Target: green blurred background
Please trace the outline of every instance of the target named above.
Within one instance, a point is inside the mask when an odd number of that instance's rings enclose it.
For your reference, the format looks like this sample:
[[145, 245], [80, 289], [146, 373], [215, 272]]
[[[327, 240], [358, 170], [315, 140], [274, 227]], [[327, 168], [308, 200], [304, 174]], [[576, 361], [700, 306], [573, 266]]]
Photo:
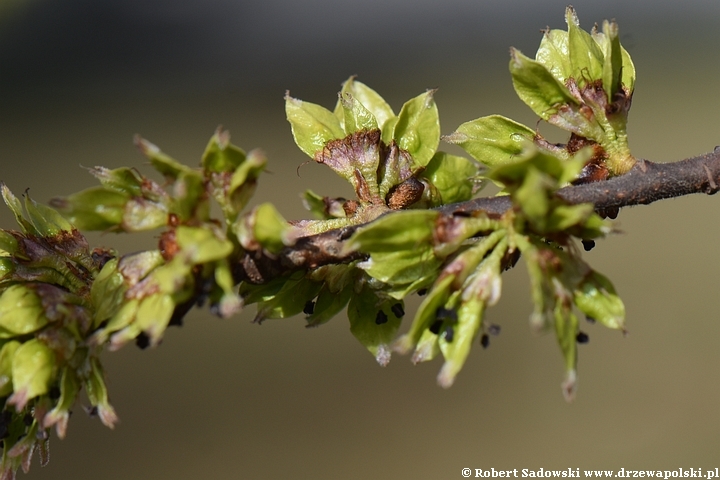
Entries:
[[[561, 396], [562, 361], [552, 336], [534, 337], [526, 324], [531, 308], [525, 271], [521, 268], [506, 274], [502, 301], [486, 317], [503, 328], [487, 350], [476, 347], [454, 386], [446, 392], [434, 384], [439, 361], [413, 368], [408, 358], [396, 357], [385, 370], [350, 335], [345, 317], [319, 328], [307, 330], [301, 317], [250, 325], [254, 307], [233, 320], [218, 320], [205, 311], [192, 312], [183, 328], [170, 330], [160, 348], [142, 352], [132, 346], [105, 356], [111, 399], [122, 420], [112, 432], [77, 408], [65, 440], [51, 439], [51, 464], [42, 470], [35, 461], [29, 479], [274, 479], [461, 478], [461, 468], [531, 469], [710, 468], [720, 467], [720, 327], [718, 199], [696, 196], [622, 211], [617, 222], [623, 233], [601, 241], [585, 258], [613, 280], [626, 303], [629, 336], [583, 324], [591, 343], [580, 347], [579, 393], [574, 403], [566, 404]], [[138, 132], [180, 160], [195, 165], [214, 129], [221, 123], [245, 149], [261, 146], [271, 159], [255, 202], [273, 200], [288, 219], [304, 216], [298, 194], [307, 187], [328, 195], [350, 195], [343, 181], [314, 164], [295, 169], [307, 158], [294, 146], [283, 112], [283, 93], [332, 107], [341, 81], [353, 74], [383, 94], [396, 109], [407, 99], [435, 86], [444, 134], [466, 120], [497, 112], [534, 126], [536, 119], [514, 95], [507, 70], [509, 45], [533, 55], [543, 27], [564, 28], [564, 1], [444, 0], [289, 1], [171, 0], [6, 0], [0, 4], [0, 176], [17, 194], [29, 187], [32, 197], [42, 201], [95, 184], [79, 166], [146, 166], [131, 141]], [[630, 127], [631, 147], [636, 156], [665, 162], [709, 151], [719, 143], [720, 1], [578, 1], [574, 3], [585, 29], [606, 18], [618, 19], [623, 43], [633, 56], [638, 74]], [[147, 248], [156, 241], [152, 234], [131, 241], [111, 234], [90, 236], [95, 245], [117, 246], [124, 252]], [[0, 226], [13, 228], [10, 214], [2, 209]]]

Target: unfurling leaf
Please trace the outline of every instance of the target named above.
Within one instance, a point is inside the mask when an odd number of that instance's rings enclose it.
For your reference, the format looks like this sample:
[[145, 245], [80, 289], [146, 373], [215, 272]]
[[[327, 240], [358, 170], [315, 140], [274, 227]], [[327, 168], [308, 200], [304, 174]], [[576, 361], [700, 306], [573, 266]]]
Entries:
[[437, 151], [422, 173], [422, 177], [427, 179], [440, 195], [440, 200], [432, 205], [449, 204], [469, 200], [482, 186], [479, 176], [481, 168], [478, 164], [466, 158]]
[[422, 166], [427, 165], [435, 153], [440, 139], [440, 129], [438, 111], [433, 98], [435, 90], [430, 90], [405, 103], [399, 113], [397, 122], [394, 128], [393, 138], [401, 149], [409, 152], [415, 162]]
[[505, 117], [498, 115], [492, 115], [467, 122], [459, 126], [455, 132], [442, 138], [447, 142], [458, 145], [475, 159], [483, 164], [491, 167], [509, 162], [522, 153], [525, 148], [532, 142], [536, 133], [528, 127]]
[[[350, 77], [347, 81], [343, 83], [341, 94], [349, 94], [366, 109], [371, 113], [382, 132], [382, 140], [388, 145], [392, 139], [392, 129], [397, 118], [389, 105], [377, 92], [361, 82], [355, 80], [355, 77]], [[351, 133], [344, 124], [345, 115], [341, 101], [339, 99], [333, 114], [337, 116], [347, 133]]]
[[319, 105], [293, 98], [286, 94], [285, 98], [287, 118], [291, 125], [293, 136], [299, 148], [312, 158], [331, 140], [340, 139], [346, 136], [338, 118], [325, 108]]
[[546, 120], [563, 105], [577, 103], [577, 101], [563, 84], [557, 80], [543, 64], [524, 55], [519, 51], [513, 48], [511, 52], [510, 71], [512, 76], [513, 84], [518, 95], [537, 115]]

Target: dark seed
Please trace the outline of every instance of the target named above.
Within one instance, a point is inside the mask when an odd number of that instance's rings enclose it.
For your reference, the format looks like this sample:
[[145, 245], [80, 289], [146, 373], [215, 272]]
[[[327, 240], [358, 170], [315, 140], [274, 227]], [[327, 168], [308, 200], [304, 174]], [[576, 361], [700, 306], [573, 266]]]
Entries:
[[375, 322], [377, 325], [381, 325], [387, 323], [388, 319], [388, 317], [381, 309], [379, 312], [378, 310], [376, 317]]
[[305, 303], [303, 310], [303, 313], [307, 315], [311, 315], [314, 313], [315, 303], [314, 301], [310, 300]]
[[436, 320], [429, 328], [429, 329], [433, 334], [438, 335], [442, 326], [443, 322], [442, 320]]
[[481, 336], [480, 343], [484, 349], [488, 347], [490, 342], [489, 336], [488, 334], [484, 334]]
[[500, 326], [495, 324], [491, 324], [488, 328], [488, 333], [491, 335], [496, 336], [500, 334], [501, 328]]
[[33, 421], [34, 420], [32, 415], [30, 414], [26, 414], [23, 418], [23, 423], [27, 426], [28, 426], [32, 425]]
[[398, 318], [402, 318], [405, 314], [402, 303], [395, 303], [391, 308], [392, 313]]
[[586, 320], [587, 322], [592, 324], [596, 323], [596, 319], [592, 317], [588, 316], [586, 316]]
[[83, 406], [84, 409], [89, 417], [94, 418], [98, 416], [98, 408], [95, 406]]
[[583, 239], [582, 241], [582, 245], [583, 245], [585, 251], [589, 251], [593, 249], [595, 246], [596, 245], [594, 240], [587, 240]]
[[144, 350], [145, 349], [150, 346], [150, 340], [148, 336], [144, 333], [141, 333], [136, 337], [135, 342], [137, 346], [137, 347]]
[[454, 337], [454, 330], [452, 326], [448, 325], [445, 329], [445, 335], [444, 337], [447, 342], [450, 343], [453, 341]]
[[426, 288], [422, 288], [418, 290], [417, 293], [418, 296], [423, 296], [427, 294], [428, 289]]
[[581, 344], [585, 344], [589, 342], [589, 337], [586, 333], [582, 332], [578, 332], [576, 336], [576, 339], [577, 343]]

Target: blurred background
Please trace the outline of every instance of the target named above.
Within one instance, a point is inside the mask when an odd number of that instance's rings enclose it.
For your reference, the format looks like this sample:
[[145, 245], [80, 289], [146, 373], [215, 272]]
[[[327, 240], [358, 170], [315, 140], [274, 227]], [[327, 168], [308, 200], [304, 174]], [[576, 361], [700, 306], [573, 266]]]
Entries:
[[[476, 346], [454, 387], [446, 391], [434, 384], [440, 361], [413, 367], [408, 358], [396, 357], [384, 370], [350, 335], [346, 318], [339, 317], [319, 329], [306, 330], [301, 317], [250, 325], [255, 307], [230, 320], [218, 320], [205, 311], [191, 312], [184, 327], [171, 329], [160, 347], [144, 352], [132, 346], [105, 356], [111, 399], [122, 421], [112, 432], [77, 408], [65, 440], [51, 439], [51, 463], [42, 470], [35, 461], [28, 479], [102, 479], [461, 478], [461, 468], [629, 469], [718, 468], [720, 422], [719, 221], [718, 199], [695, 196], [622, 211], [617, 221], [623, 233], [599, 242], [584, 258], [612, 279], [626, 304], [629, 336], [586, 323], [590, 343], [580, 346], [578, 398], [570, 405], [562, 399], [563, 363], [552, 336], [535, 337], [526, 325], [531, 308], [525, 270], [519, 268], [506, 274], [502, 301], [486, 317], [503, 328], [486, 351]], [[221, 123], [244, 149], [263, 147], [271, 161], [254, 202], [273, 200], [288, 219], [305, 216], [297, 195], [307, 187], [325, 195], [350, 195], [345, 183], [315, 163], [296, 170], [307, 158], [294, 146], [283, 108], [283, 92], [333, 108], [341, 81], [354, 74], [381, 93], [397, 111], [405, 100], [436, 86], [443, 134], [476, 117], [498, 112], [533, 126], [537, 119], [514, 95], [507, 69], [509, 46], [533, 56], [543, 27], [564, 28], [565, 1], [467, 0], [261, 1], [173, 0], [4, 0], [0, 5], [0, 178], [18, 194], [27, 189], [42, 202], [95, 184], [79, 166], [137, 166], [147, 173], [144, 158], [133, 148], [132, 135], [138, 132], [178, 159], [195, 166], [214, 129]], [[583, 28], [611, 17], [619, 22], [622, 41], [633, 57], [638, 76], [630, 127], [631, 148], [637, 157], [666, 162], [712, 150], [719, 143], [720, 1], [574, 1]], [[94, 245], [116, 246], [124, 253], [153, 246], [153, 234], [130, 240], [109, 234], [90, 236]], [[14, 228], [10, 213], [0, 208], [0, 226]]]

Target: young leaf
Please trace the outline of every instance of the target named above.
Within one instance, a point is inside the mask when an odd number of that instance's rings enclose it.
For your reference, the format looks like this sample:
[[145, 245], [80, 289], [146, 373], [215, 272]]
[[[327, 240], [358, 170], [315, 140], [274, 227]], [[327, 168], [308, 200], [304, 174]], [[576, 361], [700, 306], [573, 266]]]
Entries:
[[591, 318], [595, 319], [608, 328], [619, 329], [624, 329], [624, 324], [625, 310], [623, 302], [616, 293], [614, 288], [609, 279], [596, 271], [592, 271], [589, 276], [585, 278], [579, 286], [574, 292], [574, 301], [576, 306], [586, 315]]
[[422, 166], [427, 165], [437, 150], [440, 137], [440, 129], [438, 111], [433, 98], [435, 90], [430, 90], [405, 103], [399, 113], [397, 123], [394, 128], [393, 137], [400, 148], [409, 152], [415, 162]]
[[518, 95], [537, 115], [546, 120], [563, 105], [576, 104], [577, 101], [563, 84], [559, 82], [543, 64], [527, 57], [516, 49], [511, 48], [510, 70], [514, 87]]
[[299, 148], [313, 159], [317, 152], [321, 151], [330, 140], [343, 139], [346, 135], [338, 118], [330, 111], [319, 105], [293, 98], [286, 94], [285, 98], [287, 119], [290, 123], [294, 139]]
[[[375, 221], [358, 229], [346, 244], [346, 250], [351, 251], [360, 251], [368, 253], [383, 252], [392, 252], [417, 249], [419, 245], [430, 242], [434, 231], [434, 223], [439, 214], [435, 211], [429, 210], [408, 210], [379, 218]], [[397, 228], [400, 223], [403, 228]]]
[[23, 284], [14, 284], [3, 291], [0, 295], [0, 338], [9, 338], [34, 332], [45, 326], [48, 322], [40, 299], [33, 289]]
[[353, 294], [353, 290], [352, 286], [348, 286], [338, 292], [334, 292], [325, 284], [318, 294], [314, 307], [314, 311], [306, 318], [308, 327], [318, 326], [327, 322], [343, 310], [348, 303]]
[[[388, 121], [396, 118], [392, 109], [382, 97], [377, 92], [361, 82], [357, 81], [354, 76], [343, 83], [341, 94], [349, 94], [373, 115], [379, 128], [383, 131], [383, 140], [388, 144], [392, 136], [386, 137], [384, 128]], [[344, 121], [344, 115], [341, 103], [339, 99], [334, 112], [340, 120], [342, 125]], [[347, 126], [343, 125], [348, 133]]]
[[440, 204], [449, 204], [469, 200], [476, 192], [480, 186], [479, 180], [480, 166], [464, 157], [453, 155], [443, 152], [436, 152], [421, 175], [429, 181], [437, 190], [440, 195]]
[[209, 172], [231, 172], [238, 168], [246, 159], [246, 154], [242, 149], [230, 143], [230, 136], [228, 131], [219, 127], [211, 138], [203, 154], [201, 164], [204, 169]]
[[572, 68], [572, 75], [579, 86], [583, 87], [586, 82], [592, 83], [594, 80], [603, 78], [603, 70], [604, 56], [598, 45], [593, 39], [590, 34], [579, 27], [579, 22], [576, 13], [572, 6], [566, 7], [566, 21], [568, 25], [569, 57]]
[[99, 187], [93, 187], [63, 198], [55, 198], [51, 200], [51, 205], [61, 211], [67, 219], [80, 230], [101, 230], [118, 229], [122, 223], [125, 211], [125, 206], [130, 199], [129, 195]]
[[437, 280], [417, 310], [409, 331], [396, 340], [392, 348], [399, 353], [406, 354], [415, 348], [423, 334], [432, 324], [436, 319], [437, 310], [444, 305], [449, 295], [450, 287], [456, 277], [451, 274]]
[[526, 126], [500, 115], [492, 115], [467, 122], [459, 126], [455, 132], [442, 138], [446, 142], [458, 145], [479, 162], [491, 167], [509, 162], [522, 153], [529, 143], [533, 141], [535, 134], [533, 130]]
[[545, 31], [536, 55], [536, 60], [547, 68], [554, 78], [564, 84], [568, 78], [572, 75], [572, 67], [569, 56], [569, 49], [568, 32], [562, 30], [554, 29]]
[[359, 101], [353, 97], [351, 93], [347, 92], [340, 92], [339, 97], [340, 103], [342, 107], [344, 115], [344, 122], [343, 122], [345, 133], [349, 135], [357, 131], [378, 129], [378, 122], [370, 111]]

